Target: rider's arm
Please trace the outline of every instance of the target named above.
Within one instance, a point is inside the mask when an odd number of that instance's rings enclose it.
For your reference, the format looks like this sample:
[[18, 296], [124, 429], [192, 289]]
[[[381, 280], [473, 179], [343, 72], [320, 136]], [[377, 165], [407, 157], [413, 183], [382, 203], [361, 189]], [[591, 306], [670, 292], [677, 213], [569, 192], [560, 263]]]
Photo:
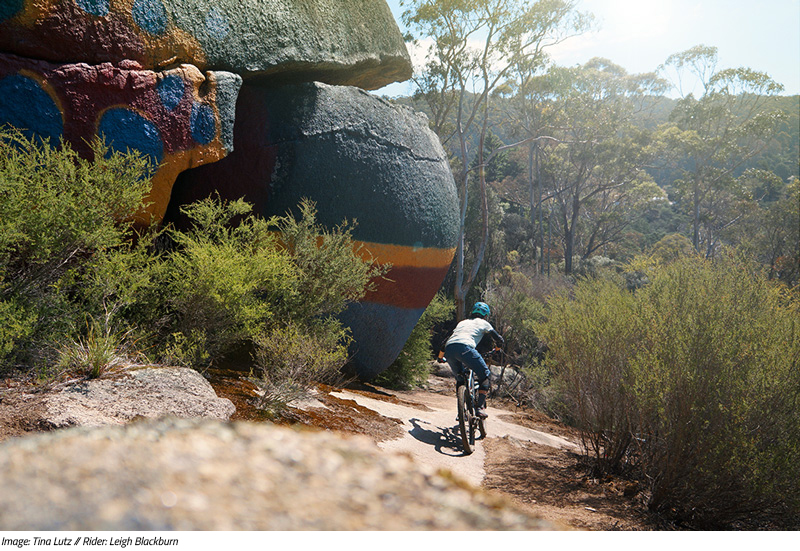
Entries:
[[504, 346], [505, 342], [503, 338], [496, 330], [492, 329], [489, 333], [489, 334], [495, 343], [496, 344], [500, 346]]

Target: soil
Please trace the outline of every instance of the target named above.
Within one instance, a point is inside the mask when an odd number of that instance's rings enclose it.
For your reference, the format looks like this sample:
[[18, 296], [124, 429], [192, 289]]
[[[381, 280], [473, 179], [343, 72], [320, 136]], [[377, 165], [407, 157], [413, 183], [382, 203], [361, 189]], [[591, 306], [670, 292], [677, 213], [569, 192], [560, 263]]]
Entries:
[[[575, 451], [527, 441], [509, 436], [493, 437], [490, 423], [488, 437], [482, 441], [484, 475], [481, 485], [488, 492], [497, 494], [537, 517], [549, 520], [566, 529], [593, 530], [651, 530], [660, 528], [649, 520], [635, 485], [622, 480], [598, 480], [590, 478]], [[362, 434], [371, 437], [378, 443], [399, 439], [406, 431], [400, 419], [380, 414], [358, 403], [361, 399], [381, 401], [393, 406], [413, 408], [415, 417], [420, 419], [454, 393], [452, 379], [432, 374], [425, 388], [411, 392], [402, 392], [354, 382], [343, 389], [320, 386], [310, 398], [310, 405], [325, 406], [292, 408], [279, 419], [267, 419], [253, 404], [258, 392], [253, 384], [230, 371], [207, 374], [218, 395], [232, 400], [237, 409], [232, 419], [298, 425], [310, 429]], [[39, 422], [46, 390], [36, 386], [33, 381], [19, 375], [0, 379], [0, 442], [6, 439], [46, 430]], [[556, 436], [577, 444], [579, 440], [576, 431], [536, 411], [526, 411], [508, 403], [492, 403], [490, 412], [502, 421]], [[342, 398], [343, 392], [356, 399]], [[447, 460], [459, 460], [457, 456]]]

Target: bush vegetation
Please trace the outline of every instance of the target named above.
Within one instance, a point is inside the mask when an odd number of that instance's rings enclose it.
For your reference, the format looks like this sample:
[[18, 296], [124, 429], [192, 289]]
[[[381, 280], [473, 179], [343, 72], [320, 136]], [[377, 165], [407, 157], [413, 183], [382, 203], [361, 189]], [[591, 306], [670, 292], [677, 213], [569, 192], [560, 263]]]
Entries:
[[800, 302], [784, 287], [770, 282], [751, 265], [731, 257], [710, 262], [692, 256], [652, 268], [648, 284], [633, 293], [609, 281], [589, 279], [578, 282], [571, 294], [561, 294], [548, 301], [547, 319], [540, 328], [549, 346], [547, 363], [561, 402], [562, 414], [582, 430], [586, 451], [600, 472], [627, 472], [641, 477], [647, 487], [648, 508], [666, 517], [704, 527], [717, 527], [744, 520], [797, 518], [800, 509], [800, 362]]
[[317, 224], [314, 203], [302, 200], [296, 217], [290, 213], [267, 220], [251, 214], [251, 206], [243, 201], [225, 202], [214, 197], [183, 207], [191, 227], [184, 232], [171, 227], [143, 230], [132, 225], [149, 188], [147, 160], [135, 154], [112, 153], [99, 142], [94, 144], [94, 161], [81, 160], [66, 144], [56, 148], [34, 142], [13, 131], [0, 132], [0, 317], [0, 368], [35, 368], [52, 376], [60, 369], [94, 377], [129, 360], [203, 368], [245, 351], [253, 357], [266, 394], [280, 394], [279, 388], [300, 388], [314, 380], [329, 380], [347, 361], [348, 330], [334, 318], [351, 302], [360, 299], [384, 270], [355, 247], [351, 236], [353, 225], [346, 222], [331, 230]]
[[376, 378], [377, 383], [389, 388], [408, 389], [426, 383], [430, 371], [430, 362], [433, 358], [431, 347], [431, 340], [434, 326], [452, 317], [455, 310], [454, 302], [446, 298], [441, 293], [436, 295], [424, 312], [412, 331], [400, 354], [390, 367]]

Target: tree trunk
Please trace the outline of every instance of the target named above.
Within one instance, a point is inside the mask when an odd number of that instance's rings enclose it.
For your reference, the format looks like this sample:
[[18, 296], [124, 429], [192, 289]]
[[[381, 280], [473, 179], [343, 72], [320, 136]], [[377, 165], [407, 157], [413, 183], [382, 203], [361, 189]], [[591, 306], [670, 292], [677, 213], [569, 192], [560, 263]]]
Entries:
[[692, 242], [694, 247], [697, 252], [700, 252], [699, 224], [700, 222], [700, 186], [699, 177], [696, 176], [694, 181], [693, 198], [693, 235]]

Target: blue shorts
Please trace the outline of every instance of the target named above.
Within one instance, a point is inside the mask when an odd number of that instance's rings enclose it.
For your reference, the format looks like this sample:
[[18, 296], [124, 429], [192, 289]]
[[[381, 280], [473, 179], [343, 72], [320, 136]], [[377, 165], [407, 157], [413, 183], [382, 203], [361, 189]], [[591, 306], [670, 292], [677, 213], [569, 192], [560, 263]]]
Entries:
[[480, 384], [490, 376], [490, 371], [483, 358], [474, 347], [464, 344], [455, 343], [447, 346], [445, 350], [445, 356], [453, 374], [457, 377], [462, 374], [465, 368], [472, 370], [475, 374]]

